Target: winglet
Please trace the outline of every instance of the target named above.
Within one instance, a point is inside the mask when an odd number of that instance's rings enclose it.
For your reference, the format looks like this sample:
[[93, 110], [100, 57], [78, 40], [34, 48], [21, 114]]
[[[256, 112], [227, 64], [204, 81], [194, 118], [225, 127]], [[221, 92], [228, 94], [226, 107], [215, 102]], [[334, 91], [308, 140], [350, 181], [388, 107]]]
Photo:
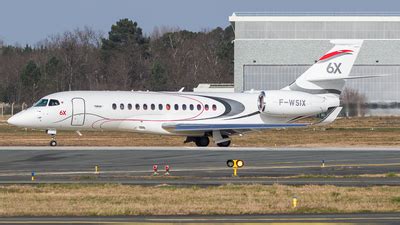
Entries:
[[321, 120], [313, 125], [320, 126], [326, 125], [332, 123], [337, 117], [341, 111], [343, 107], [336, 107], [329, 111], [328, 111], [327, 115]]

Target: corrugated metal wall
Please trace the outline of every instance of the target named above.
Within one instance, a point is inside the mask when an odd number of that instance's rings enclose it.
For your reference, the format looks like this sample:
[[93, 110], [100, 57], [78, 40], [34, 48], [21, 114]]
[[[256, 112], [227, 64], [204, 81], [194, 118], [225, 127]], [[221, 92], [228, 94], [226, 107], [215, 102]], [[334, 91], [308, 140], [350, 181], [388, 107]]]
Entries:
[[280, 21], [256, 22], [235, 22], [236, 33], [235, 31], [235, 39], [335, 39], [339, 38], [362, 39], [397, 39], [400, 35], [400, 22], [379, 22], [337, 21], [318, 21], [312, 22]]
[[365, 39], [363, 45], [350, 75], [361, 75], [392, 74], [392, 76], [378, 78], [354, 80], [348, 81], [346, 86], [356, 90], [360, 93], [365, 95], [377, 114], [395, 114], [400, 115], [400, 109], [396, 106], [400, 106], [400, 22], [378, 21], [363, 22], [357, 21], [319, 21], [316, 16], [314, 21], [296, 21], [295, 15], [292, 21], [235, 21], [235, 28], [235, 91], [241, 91], [253, 89], [260, 90], [270, 90], [279, 89], [291, 83], [317, 60], [321, 56], [334, 46], [329, 41], [335, 39]]

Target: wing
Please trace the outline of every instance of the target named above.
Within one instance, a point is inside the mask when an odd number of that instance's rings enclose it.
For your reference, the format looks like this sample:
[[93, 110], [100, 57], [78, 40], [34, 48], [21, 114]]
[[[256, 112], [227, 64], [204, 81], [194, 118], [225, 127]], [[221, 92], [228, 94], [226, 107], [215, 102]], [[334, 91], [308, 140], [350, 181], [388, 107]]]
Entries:
[[305, 127], [311, 124], [307, 124], [294, 123], [290, 124], [197, 124], [183, 123], [181, 124], [164, 124], [163, 127], [165, 129], [173, 130], [177, 132], [184, 131], [202, 131], [225, 130], [255, 130], [266, 129], [278, 128], [301, 127]]
[[167, 130], [175, 132], [205, 131], [203, 132], [218, 130], [222, 130], [229, 131], [229, 133], [239, 133], [247, 131], [256, 130], [268, 129], [281, 128], [288, 128], [305, 127], [313, 125], [325, 125], [330, 123], [334, 121], [337, 117], [342, 109], [342, 107], [335, 107], [328, 111], [326, 116], [316, 123], [295, 123], [273, 124], [208, 124], [186, 123], [178, 123], [174, 124], [168, 123], [163, 124], [162, 127]]

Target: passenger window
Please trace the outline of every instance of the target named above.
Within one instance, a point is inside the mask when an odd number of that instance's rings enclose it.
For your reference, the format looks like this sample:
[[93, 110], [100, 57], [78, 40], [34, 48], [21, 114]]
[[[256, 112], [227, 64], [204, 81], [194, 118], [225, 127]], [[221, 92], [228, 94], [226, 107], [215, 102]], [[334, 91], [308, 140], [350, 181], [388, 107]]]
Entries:
[[128, 106], [128, 110], [132, 110], [132, 104], [129, 103]]
[[117, 107], [117, 106], [114, 102], [112, 105], [112, 107], [115, 111]]
[[167, 110], [170, 110], [171, 107], [170, 104], [167, 104], [166, 107]]
[[49, 99], [42, 99], [40, 100], [36, 103], [34, 107], [42, 107], [47, 106], [48, 100]]
[[175, 110], [179, 110], [179, 105], [177, 104], [174, 105]]
[[147, 104], [144, 104], [143, 107], [144, 110], [147, 110]]
[[135, 105], [136, 110], [140, 110], [140, 105], [138, 104]]
[[49, 102], [49, 106], [55, 106], [60, 105], [59, 101], [57, 100], [51, 99]]
[[217, 109], [217, 107], [214, 103], [212, 106], [213, 111], [216, 111]]
[[207, 103], [205, 106], [205, 110], [208, 111], [209, 109], [209, 105]]
[[121, 103], [120, 105], [120, 109], [123, 110], [124, 110], [124, 104]]
[[190, 110], [194, 111], [192, 110], [194, 110], [194, 105], [192, 104], [190, 104]]
[[162, 110], [163, 109], [163, 105], [161, 104], [158, 105], [159, 110]]
[[183, 110], [186, 110], [187, 108], [186, 104], [183, 104], [182, 107]]
[[155, 105], [153, 104], [151, 104], [151, 110], [155, 110]]
[[201, 110], [201, 105], [199, 103], [197, 106], [197, 110]]

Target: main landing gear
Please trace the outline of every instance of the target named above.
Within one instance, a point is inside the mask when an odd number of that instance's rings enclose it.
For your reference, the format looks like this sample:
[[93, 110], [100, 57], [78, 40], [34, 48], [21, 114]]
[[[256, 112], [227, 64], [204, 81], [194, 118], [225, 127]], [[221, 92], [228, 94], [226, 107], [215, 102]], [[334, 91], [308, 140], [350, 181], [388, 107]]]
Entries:
[[184, 142], [184, 143], [188, 143], [193, 142], [197, 145], [195, 146], [202, 147], [207, 147], [209, 145], [210, 141], [208, 136], [195, 137], [189, 136], [188, 136]]
[[195, 142], [196, 146], [201, 147], [207, 147], [209, 145], [210, 141], [208, 137], [204, 136], [205, 137], [196, 137]]
[[56, 130], [52, 129], [48, 129], [50, 130], [46, 130], [46, 133], [51, 136], [51, 140], [49, 144], [49, 145], [53, 147], [56, 146], [57, 146], [56, 135]]
[[231, 143], [231, 141], [228, 136], [223, 135], [224, 139], [229, 139], [229, 140], [222, 142], [216, 144], [220, 147], [229, 147]]
[[220, 134], [222, 133], [219, 131], [213, 131], [212, 134], [214, 140], [217, 145], [217, 146], [222, 147], [229, 147], [231, 143], [231, 140], [228, 135], [224, 134]]
[[[222, 147], [229, 147], [231, 143], [231, 140], [228, 135], [224, 134], [220, 135], [222, 134], [218, 131], [214, 131], [212, 132], [212, 137], [217, 146]], [[211, 134], [206, 134], [205, 136], [195, 137], [187, 137], [187, 138], [184, 143], [194, 142], [198, 147], [207, 147], [210, 143], [209, 135], [210, 137], [211, 135]]]

